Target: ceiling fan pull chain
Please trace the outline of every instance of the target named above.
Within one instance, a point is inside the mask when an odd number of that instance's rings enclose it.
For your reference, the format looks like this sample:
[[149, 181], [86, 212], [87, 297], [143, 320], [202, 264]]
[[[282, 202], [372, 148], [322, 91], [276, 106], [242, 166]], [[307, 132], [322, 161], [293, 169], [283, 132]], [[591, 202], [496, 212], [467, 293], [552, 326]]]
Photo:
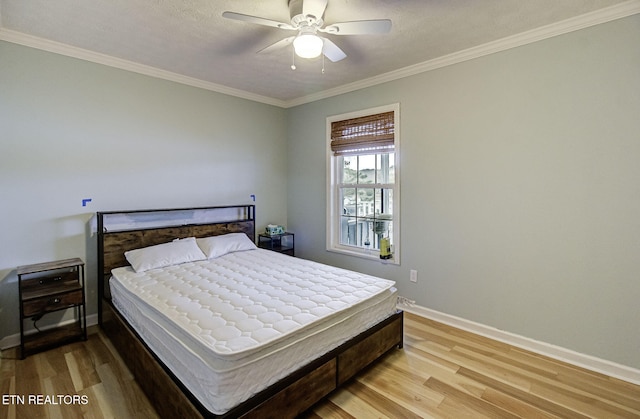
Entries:
[[296, 70], [295, 61], [295, 50], [292, 46], [292, 63], [291, 68], [292, 70]]

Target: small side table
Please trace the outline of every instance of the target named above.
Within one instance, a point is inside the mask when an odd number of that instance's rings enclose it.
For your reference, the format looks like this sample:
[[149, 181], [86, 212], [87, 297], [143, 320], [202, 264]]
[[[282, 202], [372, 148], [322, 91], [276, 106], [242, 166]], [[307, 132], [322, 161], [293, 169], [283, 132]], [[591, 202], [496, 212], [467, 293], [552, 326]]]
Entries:
[[[19, 288], [20, 310], [20, 346], [21, 360], [31, 354], [76, 340], [87, 340], [86, 326], [85, 285], [84, 262], [78, 258], [21, 266], [17, 268]], [[34, 333], [25, 334], [24, 322], [29, 319], [35, 323], [46, 314], [75, 307], [75, 314], [76, 320], [71, 324], [52, 328]]]
[[258, 247], [274, 251], [292, 256], [295, 256], [295, 250], [294, 233], [286, 232], [281, 234], [270, 235], [263, 233], [258, 235]]

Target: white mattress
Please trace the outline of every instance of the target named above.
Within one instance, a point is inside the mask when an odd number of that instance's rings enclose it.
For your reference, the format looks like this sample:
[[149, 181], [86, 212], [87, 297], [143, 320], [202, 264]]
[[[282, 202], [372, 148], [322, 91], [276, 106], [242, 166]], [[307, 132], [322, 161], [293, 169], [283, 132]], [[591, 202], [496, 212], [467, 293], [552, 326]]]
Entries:
[[261, 249], [226, 254], [218, 259], [188, 263], [137, 273], [128, 267], [114, 269], [110, 283], [113, 303], [161, 360], [167, 365], [204, 407], [214, 414], [221, 414], [395, 312], [396, 296], [394, 282]]

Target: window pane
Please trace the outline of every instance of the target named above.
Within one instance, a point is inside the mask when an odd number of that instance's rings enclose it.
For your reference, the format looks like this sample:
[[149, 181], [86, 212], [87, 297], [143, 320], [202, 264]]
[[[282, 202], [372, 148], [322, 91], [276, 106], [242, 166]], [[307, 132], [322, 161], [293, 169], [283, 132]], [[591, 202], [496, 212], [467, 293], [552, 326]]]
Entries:
[[376, 183], [383, 184], [395, 183], [394, 177], [394, 153], [385, 153], [376, 155]]
[[370, 184], [375, 183], [375, 173], [376, 155], [366, 155], [362, 156], [358, 156], [358, 183], [365, 184]]
[[357, 228], [357, 221], [356, 217], [346, 216], [342, 216], [340, 220], [340, 238], [339, 243], [343, 245], [358, 246], [357, 240], [358, 240], [356, 226]]
[[340, 183], [347, 184], [353, 184], [357, 183], [357, 156], [346, 156], [342, 158], [342, 169], [341, 174], [342, 178]]
[[393, 189], [376, 189], [375, 194], [375, 214], [383, 214], [392, 215], [393, 211]]
[[376, 216], [378, 216], [384, 212], [383, 206], [382, 191], [381, 189], [375, 189], [374, 196], [374, 212]]
[[393, 190], [389, 189], [376, 189], [375, 194], [375, 214], [372, 228], [376, 238], [376, 244], [375, 248], [379, 250], [379, 245], [380, 241], [383, 237], [392, 238], [392, 209], [393, 207], [391, 202]]
[[342, 202], [342, 213], [340, 217], [340, 230], [339, 243], [345, 245], [357, 245], [356, 225], [357, 221], [356, 216], [356, 188], [340, 188], [340, 202]]
[[379, 248], [380, 239], [386, 237], [391, 240], [393, 237], [393, 190], [389, 189], [376, 189], [376, 210], [375, 219], [373, 225], [373, 231], [376, 236], [376, 240], [377, 248]]
[[357, 216], [371, 216], [374, 212], [375, 209], [374, 204], [374, 190], [371, 188], [357, 188], [357, 210], [358, 208]]
[[356, 216], [356, 188], [340, 188], [340, 202], [342, 202], [342, 212], [341, 210], [343, 216]]
[[362, 234], [363, 236], [362, 247], [366, 249], [371, 249], [376, 248], [376, 239], [373, 233], [372, 227], [373, 225], [369, 219], [365, 219], [360, 223], [362, 226]]

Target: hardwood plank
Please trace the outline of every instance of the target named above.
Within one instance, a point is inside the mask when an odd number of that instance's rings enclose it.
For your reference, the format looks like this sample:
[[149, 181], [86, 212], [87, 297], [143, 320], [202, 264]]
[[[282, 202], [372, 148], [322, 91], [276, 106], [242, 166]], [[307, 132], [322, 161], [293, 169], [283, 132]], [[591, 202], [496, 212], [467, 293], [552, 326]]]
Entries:
[[318, 419], [322, 418], [341, 419], [354, 419], [355, 417], [345, 411], [332, 402], [330, 399], [328, 399], [314, 410], [310, 410], [300, 415], [297, 419]]
[[[56, 403], [48, 406], [47, 411], [47, 417], [50, 419], [82, 419], [83, 417], [82, 412], [74, 406], [63, 404], [65, 403]], [[44, 379], [43, 384], [44, 394], [49, 395], [55, 395], [62, 394], [57, 383], [54, 383], [53, 377]], [[63, 393], [66, 394], [74, 394], [72, 393]]]
[[488, 387], [481, 398], [503, 409], [523, 418], [535, 418], [539, 419], [550, 418], [556, 418], [557, 416], [543, 410], [526, 402], [526, 401], [502, 392], [493, 388]]
[[81, 390], [85, 387], [83, 383], [83, 377], [81, 373], [77, 362], [75, 358], [70, 352], [65, 355], [66, 362], [71, 378], [74, 388], [76, 392]]
[[477, 419], [496, 419], [496, 417], [480, 412], [472, 406], [459, 403], [456, 399], [450, 397], [446, 397], [439, 407], [437, 412], [430, 417], [439, 418], [456, 419], [460, 418]]
[[[0, 390], [3, 395], [17, 395], [15, 388], [15, 376], [8, 376], [3, 374], [1, 382], [1, 386]], [[0, 409], [0, 418], [5, 419], [13, 419], [17, 417], [16, 410], [16, 404], [9, 404]]]
[[[395, 403], [388, 397], [390, 386], [385, 386], [384, 393], [376, 390], [371, 386], [364, 384], [357, 378], [345, 386], [345, 391], [349, 391], [377, 410], [381, 412], [385, 415], [392, 418], [418, 418], [424, 417], [399, 403]], [[411, 407], [417, 411], [420, 407], [419, 400], [415, 400]]]
[[[410, 343], [405, 346], [405, 351], [411, 353], [414, 357], [418, 357], [429, 364], [445, 369], [451, 374], [455, 374], [461, 366], [449, 361], [433, 353], [429, 349], [429, 345], [425, 342], [421, 347], [416, 343]], [[447, 351], [447, 348], [443, 348], [438, 345], [436, 346], [441, 350]]]
[[116, 418], [115, 413], [112, 408], [112, 404], [108, 395], [108, 391], [102, 383], [98, 383], [82, 392], [89, 398], [91, 407], [90, 412], [92, 417], [96, 419], [109, 418]]
[[38, 372], [39, 378], [47, 378], [54, 377], [58, 374], [66, 371], [66, 366], [63, 359], [60, 355], [59, 349], [57, 347], [56, 350], [52, 350], [46, 353], [45, 355], [34, 360]]
[[510, 368], [505, 367], [504, 365], [481, 353], [463, 351], [462, 348], [456, 347], [449, 351], [446, 355], [450, 361], [455, 362], [462, 367], [465, 367], [471, 370], [483, 369], [487, 374], [513, 386], [525, 390], [529, 390], [531, 384], [529, 380]]
[[123, 382], [118, 379], [117, 374], [114, 373], [110, 364], [103, 364], [98, 367], [98, 373], [104, 386], [105, 393], [104, 394], [115, 417], [128, 417], [136, 410], [132, 405], [133, 401], [133, 397], [127, 397], [129, 393], [126, 388]]
[[343, 412], [346, 413], [345, 417], [362, 418], [378, 418], [382, 419], [386, 418], [393, 419], [378, 410], [361, 398], [346, 390], [341, 392], [337, 392], [330, 398], [331, 402]]
[[432, 377], [426, 381], [425, 385], [434, 390], [444, 394], [446, 399], [455, 400], [456, 404], [471, 408], [475, 412], [492, 417], [498, 417], [515, 419], [519, 417], [513, 413], [503, 409], [481, 398], [470, 396], [469, 393], [462, 391], [449, 384]]
[[548, 412], [553, 415], [566, 418], [583, 418], [586, 416], [565, 407], [561, 404], [547, 398], [539, 396], [509, 385], [499, 380], [494, 379], [472, 370], [463, 367], [459, 373], [476, 381], [484, 383], [487, 387], [501, 392], [506, 395], [510, 396], [539, 409]]
[[417, 378], [411, 379], [406, 371], [401, 371], [393, 365], [388, 365], [386, 368], [382, 365], [376, 368], [376, 374], [364, 374], [356, 379], [361, 383], [399, 405], [418, 414], [427, 414], [435, 410], [443, 400], [442, 394], [434, 391], [424, 385], [424, 378]]

